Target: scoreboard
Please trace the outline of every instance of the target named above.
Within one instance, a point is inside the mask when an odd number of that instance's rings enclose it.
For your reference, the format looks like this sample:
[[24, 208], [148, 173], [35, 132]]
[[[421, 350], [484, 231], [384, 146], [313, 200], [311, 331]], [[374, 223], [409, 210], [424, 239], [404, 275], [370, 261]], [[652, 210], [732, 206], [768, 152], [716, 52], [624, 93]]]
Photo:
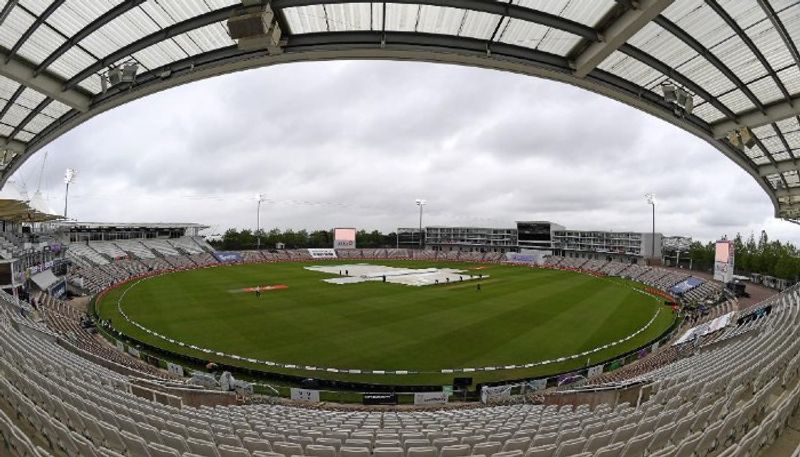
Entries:
[[334, 240], [333, 249], [356, 249], [356, 228], [334, 228]]

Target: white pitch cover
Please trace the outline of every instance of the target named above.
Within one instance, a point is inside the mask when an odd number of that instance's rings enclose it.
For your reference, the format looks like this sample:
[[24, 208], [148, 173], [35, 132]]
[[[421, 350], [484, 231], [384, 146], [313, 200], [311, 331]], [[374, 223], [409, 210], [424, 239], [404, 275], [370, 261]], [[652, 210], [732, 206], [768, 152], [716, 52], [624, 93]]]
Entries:
[[310, 389], [291, 388], [291, 399], [294, 400], [314, 402], [319, 402], [319, 391]]

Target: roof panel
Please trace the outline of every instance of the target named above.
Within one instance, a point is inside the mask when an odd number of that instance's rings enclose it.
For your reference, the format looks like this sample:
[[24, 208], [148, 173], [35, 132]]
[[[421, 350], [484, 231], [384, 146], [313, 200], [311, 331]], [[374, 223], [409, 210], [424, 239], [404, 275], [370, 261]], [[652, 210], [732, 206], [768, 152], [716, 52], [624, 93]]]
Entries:
[[381, 5], [370, 3], [350, 3], [346, 4], [339, 4], [325, 5], [325, 11], [332, 31], [343, 31], [354, 30], [365, 31], [372, 30], [373, 22], [373, 9], [381, 9]]
[[0, 99], [8, 100], [19, 87], [18, 83], [12, 80], [2, 76], [0, 76]]
[[64, 38], [47, 25], [41, 25], [23, 44], [19, 50], [19, 54], [24, 57], [33, 62], [41, 62], [61, 45], [66, 41]]
[[192, 38], [197, 45], [205, 52], [229, 46], [237, 45], [230, 37], [223, 23], [213, 23], [197, 29], [187, 32], [187, 35]]
[[631, 38], [628, 43], [644, 51], [670, 66], [676, 67], [690, 60], [698, 55], [694, 50], [670, 33], [654, 23], [649, 23]]
[[677, 0], [669, 7], [664, 11], [663, 15], [673, 22], [699, 42], [706, 48], [710, 48], [724, 40], [728, 39], [735, 34], [719, 15], [718, 15], [706, 4], [700, 0]]
[[53, 118], [57, 118], [65, 114], [71, 110], [71, 107], [67, 106], [60, 102], [54, 100], [45, 107], [42, 111], [42, 113]]
[[30, 10], [34, 15], [38, 16], [51, 4], [51, 0], [19, 0], [18, 4]]
[[746, 82], [754, 80], [767, 74], [767, 71], [748, 47], [738, 36], [733, 36], [710, 49], [712, 53], [716, 56], [729, 68], [734, 71], [736, 76], [741, 80]]
[[26, 88], [26, 89], [22, 91], [16, 102], [17, 103], [29, 109], [33, 109], [46, 98], [46, 96], [30, 88]]
[[30, 26], [34, 21], [34, 17], [27, 13], [21, 8], [16, 7], [11, 9], [10, 13], [0, 28], [0, 46], [11, 49], [21, 36]]
[[78, 47], [72, 47], [49, 66], [48, 69], [62, 76], [67, 80], [82, 70], [92, 65], [95, 61], [91, 56]]
[[72, 0], [68, 0], [48, 18], [47, 22], [61, 32], [69, 36], [73, 35], [90, 23], [94, 19], [100, 16], [121, 1]]
[[[778, 16], [783, 24], [786, 30], [793, 42], [796, 48], [800, 49], [800, 2], [793, 0], [791, 5], [787, 5], [783, 11], [778, 12]], [[778, 7], [776, 4], [775, 6], [776, 10]]]
[[412, 32], [416, 29], [421, 7], [420, 5], [386, 3], [386, 30]]
[[769, 19], [764, 19], [745, 31], [762, 53], [773, 68], [779, 69], [793, 64], [792, 56], [786, 47], [777, 31], [776, 31]]
[[544, 37], [549, 28], [544, 26], [512, 18], [507, 20], [498, 41], [509, 44], [535, 49]]
[[747, 86], [760, 101], [765, 104], [783, 99], [783, 95], [777, 85], [771, 77], [764, 77], [762, 78], [747, 85]]
[[134, 8], [121, 16], [114, 19], [81, 41], [81, 45], [85, 47], [88, 51], [102, 58], [123, 47], [136, 41], [141, 38], [159, 30], [159, 28], [153, 20], [139, 8]]
[[792, 66], [782, 70], [778, 72], [778, 76], [790, 94], [800, 94], [800, 68], [796, 66]]
[[751, 102], [739, 89], [732, 91], [718, 97], [718, 100], [721, 102], [735, 113], [751, 110], [756, 107]]
[[460, 36], [475, 38], [479, 39], [488, 40], [492, 38], [492, 35], [501, 19], [501, 16], [492, 14], [473, 11], [468, 11], [461, 30]]
[[581, 37], [559, 29], [550, 28], [540, 43], [538, 49], [542, 51], [563, 56], [567, 55], [571, 49], [581, 41]]
[[168, 19], [168, 24], [158, 24], [165, 27], [175, 23], [184, 21], [191, 18], [212, 11], [205, 3], [200, 1], [174, 0], [168, 1], [161, 1], [154, 4], [150, 2], [142, 4], [142, 9], [149, 13], [157, 9], [162, 16], [161, 19]]
[[462, 23], [465, 18], [466, 10], [447, 7], [443, 7], [427, 5], [421, 5], [419, 13], [419, 17], [416, 29], [418, 32], [451, 35], [458, 35], [461, 28]]
[[725, 118], [725, 115], [715, 107], [709, 103], [705, 103], [700, 105], [695, 105], [695, 108], [693, 110], [693, 114], [701, 118], [706, 122], [711, 123]]
[[791, 132], [800, 131], [800, 122], [797, 117], [792, 117], [776, 122], [776, 124], [779, 128], [783, 134], [787, 134]]
[[593, 0], [590, 2], [586, 2], [570, 0], [514, 0], [511, 2], [521, 6], [555, 15], [593, 27], [615, 6], [614, 0]]
[[306, 6], [286, 8], [282, 10], [287, 23], [292, 34], [302, 34], [319, 32], [323, 32], [328, 30], [326, 18], [326, 13], [323, 7], [319, 5]]
[[187, 53], [182, 50], [173, 40], [166, 40], [158, 43], [133, 54], [134, 58], [149, 68], [157, 68], [178, 60], [188, 57]]
[[16, 126], [29, 114], [31, 110], [27, 108], [15, 103], [8, 110], [3, 118], [0, 118], [0, 121], [9, 125]]
[[735, 88], [735, 84], [731, 81], [719, 70], [711, 64], [708, 60], [701, 56], [697, 55], [694, 59], [677, 68], [681, 73], [699, 85], [713, 96], [718, 96]]
[[18, 141], [24, 142], [28, 142], [33, 139], [34, 135], [26, 131], [22, 130], [20, 130], [17, 135], [15, 135], [14, 139]]
[[9, 126], [4, 124], [0, 124], [0, 135], [8, 137], [6, 136], [10, 135], [13, 131], [13, 128]]
[[33, 117], [29, 123], [25, 126], [25, 130], [34, 134], [38, 133], [45, 128], [54, 121], [54, 119], [46, 115], [40, 113]]
[[744, 30], [756, 23], [766, 19], [766, 15], [760, 6], [756, 2], [752, 2], [737, 0], [718, 0], [718, 2], [726, 11], [739, 25]]
[[646, 83], [659, 80], [665, 78], [662, 73], [643, 63], [616, 50], [610, 57], [600, 64], [598, 68], [609, 72], [641, 86]]

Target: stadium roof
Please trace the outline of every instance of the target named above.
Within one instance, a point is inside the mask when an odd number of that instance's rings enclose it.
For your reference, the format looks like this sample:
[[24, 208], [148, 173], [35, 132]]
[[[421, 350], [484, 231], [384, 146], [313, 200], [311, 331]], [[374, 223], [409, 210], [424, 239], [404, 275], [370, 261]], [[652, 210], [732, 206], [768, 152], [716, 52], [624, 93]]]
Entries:
[[[777, 217], [794, 220], [800, 217], [800, 0], [508, 0], [425, 0], [382, 2], [328, 0], [243, 0], [163, 0], [96, 1], [92, 0], [0, 0], [0, 180], [2, 184], [33, 153], [87, 119], [121, 104], [176, 85], [233, 71], [287, 62], [338, 59], [385, 59], [431, 61], [498, 69], [557, 80], [597, 92], [650, 113], [703, 138], [753, 176], [772, 199]], [[679, 100], [664, 96], [664, 84], [671, 85]]]

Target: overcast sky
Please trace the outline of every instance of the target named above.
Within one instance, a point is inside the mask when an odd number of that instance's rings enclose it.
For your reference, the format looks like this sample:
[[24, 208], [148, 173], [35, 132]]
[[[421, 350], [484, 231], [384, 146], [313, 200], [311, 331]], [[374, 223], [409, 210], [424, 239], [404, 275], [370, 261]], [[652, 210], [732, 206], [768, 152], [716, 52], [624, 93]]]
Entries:
[[[656, 231], [704, 240], [765, 229], [773, 236], [800, 244], [800, 227], [774, 219], [770, 200], [753, 179], [711, 146], [673, 126], [620, 103], [559, 83], [494, 71], [419, 63], [375, 62], [328, 62], [293, 64], [244, 72], [195, 83], [136, 101], [91, 120], [44, 148], [48, 153], [41, 189], [54, 210], [63, 211], [64, 168], [79, 170], [70, 192], [69, 217], [84, 221], [153, 222], [198, 222], [210, 225], [213, 234], [231, 227], [255, 228], [255, 193], [263, 192], [262, 227], [317, 229], [346, 226], [387, 231], [419, 224], [415, 198], [427, 199], [423, 224], [513, 227], [516, 220], [552, 220], [569, 228], [650, 231], [650, 211], [643, 194], [653, 192], [658, 196]], [[44, 152], [38, 152], [13, 178], [32, 194], [37, 188]]]

